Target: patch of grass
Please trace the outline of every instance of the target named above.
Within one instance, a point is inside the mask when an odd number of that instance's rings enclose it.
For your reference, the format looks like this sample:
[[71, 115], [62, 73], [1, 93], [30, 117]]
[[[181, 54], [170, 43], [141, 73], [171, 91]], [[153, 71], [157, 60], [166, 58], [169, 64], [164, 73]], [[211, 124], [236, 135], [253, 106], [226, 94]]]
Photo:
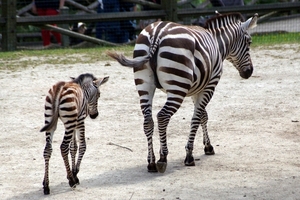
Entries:
[[9, 52], [0, 52], [0, 70], [15, 70], [28, 67], [34, 67], [45, 64], [59, 65], [66, 64], [88, 63], [92, 63], [100, 61], [111, 60], [106, 54], [107, 51], [117, 51], [123, 53], [127, 56], [132, 56], [133, 46], [127, 45], [129, 46], [111, 47], [105, 47], [83, 48], [75, 48], [77, 49], [69, 48], [54, 49], [36, 50], [24, 50]]
[[297, 43], [300, 44], [300, 32], [289, 33], [287, 32], [274, 32], [270, 33], [263, 33], [253, 34], [252, 37], [252, 41], [253, 41], [252, 45], [255, 46], [273, 45], [282, 44], [293, 44]]
[[[112, 59], [105, 55], [107, 51], [115, 51], [123, 53], [127, 56], [131, 58], [134, 46], [132, 45], [126, 45], [128, 46], [110, 47], [106, 47], [80, 48], [65, 48], [57, 49], [35, 50], [22, 50], [11, 52], [0, 52], [0, 70], [16, 70], [29, 67], [36, 67], [40, 65], [50, 64], [53, 65], [60, 65], [69, 64], [69, 65], [81, 63], [92, 63], [110, 60]], [[257, 47], [270, 46], [280, 44], [293, 44], [297, 43], [300, 44], [300, 33], [273, 32], [275, 33], [264, 33], [256, 34], [252, 35], [252, 47]]]

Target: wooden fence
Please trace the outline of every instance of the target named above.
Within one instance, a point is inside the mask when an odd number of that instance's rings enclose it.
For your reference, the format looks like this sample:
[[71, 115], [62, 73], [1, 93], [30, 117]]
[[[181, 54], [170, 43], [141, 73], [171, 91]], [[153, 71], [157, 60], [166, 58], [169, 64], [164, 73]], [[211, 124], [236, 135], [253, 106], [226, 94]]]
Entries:
[[[163, 0], [161, 5], [154, 4], [143, 0], [123, 0], [125, 1], [149, 6], [154, 9], [150, 11], [130, 12], [106, 13], [96, 13], [95, 8], [99, 5], [97, 0], [88, 6], [81, 5], [71, 0], [66, 0], [66, 3], [81, 9], [84, 13], [79, 15], [69, 14], [63, 11], [63, 18], [61, 15], [53, 16], [31, 16], [26, 12], [31, 9], [31, 4], [17, 11], [17, 16], [16, 13], [16, 0], [2, 0], [2, 15], [0, 18], [0, 24], [2, 35], [2, 51], [11, 51], [16, 50], [17, 44], [17, 39], [16, 26], [32, 25], [56, 30], [64, 35], [75, 37], [78, 37], [87, 41], [100, 44], [106, 42], [92, 37], [77, 34], [65, 28], [57, 28], [48, 24], [68, 24], [78, 22], [90, 22], [111, 21], [135, 19], [150, 19], [159, 18], [170, 21], [177, 21], [182, 20], [185, 18], [196, 18], [200, 16], [210, 15], [214, 13], [216, 9], [221, 13], [234, 12], [240, 12], [243, 14], [250, 14], [257, 13], [261, 16], [269, 16], [268, 13], [283, 12], [285, 11], [300, 10], [300, 2], [297, 1], [285, 3], [267, 4], [254, 5], [206, 8], [205, 6], [210, 2], [206, 1], [201, 5], [196, 6], [196, 8], [178, 8], [184, 3], [189, 3], [189, 0], [183, 1], [179, 3], [175, 0]], [[113, 45], [115, 44], [107, 43]]]

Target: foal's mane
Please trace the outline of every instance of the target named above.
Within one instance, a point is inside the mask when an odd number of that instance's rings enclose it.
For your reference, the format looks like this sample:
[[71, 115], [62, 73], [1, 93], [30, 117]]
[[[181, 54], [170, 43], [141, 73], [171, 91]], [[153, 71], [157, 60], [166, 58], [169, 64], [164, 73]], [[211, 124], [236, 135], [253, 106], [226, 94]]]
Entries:
[[230, 24], [240, 22], [244, 22], [245, 20], [241, 13], [230, 13], [226, 14], [218, 14], [207, 20], [205, 24], [205, 28], [220, 27], [226, 26]]
[[96, 79], [93, 74], [87, 73], [86, 74], [82, 74], [78, 77], [77, 78], [73, 78], [73, 82], [78, 84], [81, 85], [88, 83], [90, 83], [95, 80], [96, 80]]

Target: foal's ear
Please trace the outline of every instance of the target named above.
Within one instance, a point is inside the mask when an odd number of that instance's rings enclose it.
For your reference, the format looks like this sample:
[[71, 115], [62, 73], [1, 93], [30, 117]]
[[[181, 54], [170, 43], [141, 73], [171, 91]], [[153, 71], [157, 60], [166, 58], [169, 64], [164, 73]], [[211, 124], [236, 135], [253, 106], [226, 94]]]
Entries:
[[252, 28], [256, 27], [258, 18], [258, 14], [256, 13], [257, 14], [253, 14], [255, 15], [247, 20], [248, 21], [242, 22], [242, 23], [241, 25], [244, 30], [252, 29]]
[[107, 82], [109, 78], [109, 76], [105, 76], [107, 77], [96, 79], [98, 80], [93, 81], [96, 87], [98, 87], [103, 84]]

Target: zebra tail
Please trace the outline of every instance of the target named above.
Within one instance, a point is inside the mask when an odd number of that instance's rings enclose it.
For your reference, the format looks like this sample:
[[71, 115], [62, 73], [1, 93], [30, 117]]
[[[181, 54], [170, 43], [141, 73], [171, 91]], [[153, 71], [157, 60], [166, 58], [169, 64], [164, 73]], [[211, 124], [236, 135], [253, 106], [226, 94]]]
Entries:
[[51, 121], [49, 121], [51, 122], [47, 124], [39, 131], [42, 132], [51, 130], [51, 128], [56, 124], [58, 120], [58, 116], [53, 116]]
[[119, 54], [115, 52], [107, 52], [106, 54], [112, 58], [116, 60], [122, 65], [128, 67], [132, 67], [134, 68], [139, 67], [143, 65], [147, 62], [148, 62], [150, 58], [149, 55], [148, 55], [141, 57], [136, 57], [132, 59], [130, 59], [126, 58], [123, 54]]
[[[46, 101], [51, 104], [52, 115], [51, 116], [49, 123], [46, 123], [44, 127], [39, 131], [41, 132], [48, 131], [52, 129], [52, 127], [56, 125], [58, 120], [59, 115], [58, 113], [59, 101], [59, 97], [62, 89], [65, 84], [65, 82], [60, 82], [53, 86], [51, 90], [49, 90], [49, 93], [47, 97], [46, 96]], [[45, 108], [45, 112], [48, 108], [49, 109], [46, 105]], [[52, 100], [51, 102], [51, 98], [48, 96], [52, 96]], [[46, 117], [46, 112], [45, 115]]]

